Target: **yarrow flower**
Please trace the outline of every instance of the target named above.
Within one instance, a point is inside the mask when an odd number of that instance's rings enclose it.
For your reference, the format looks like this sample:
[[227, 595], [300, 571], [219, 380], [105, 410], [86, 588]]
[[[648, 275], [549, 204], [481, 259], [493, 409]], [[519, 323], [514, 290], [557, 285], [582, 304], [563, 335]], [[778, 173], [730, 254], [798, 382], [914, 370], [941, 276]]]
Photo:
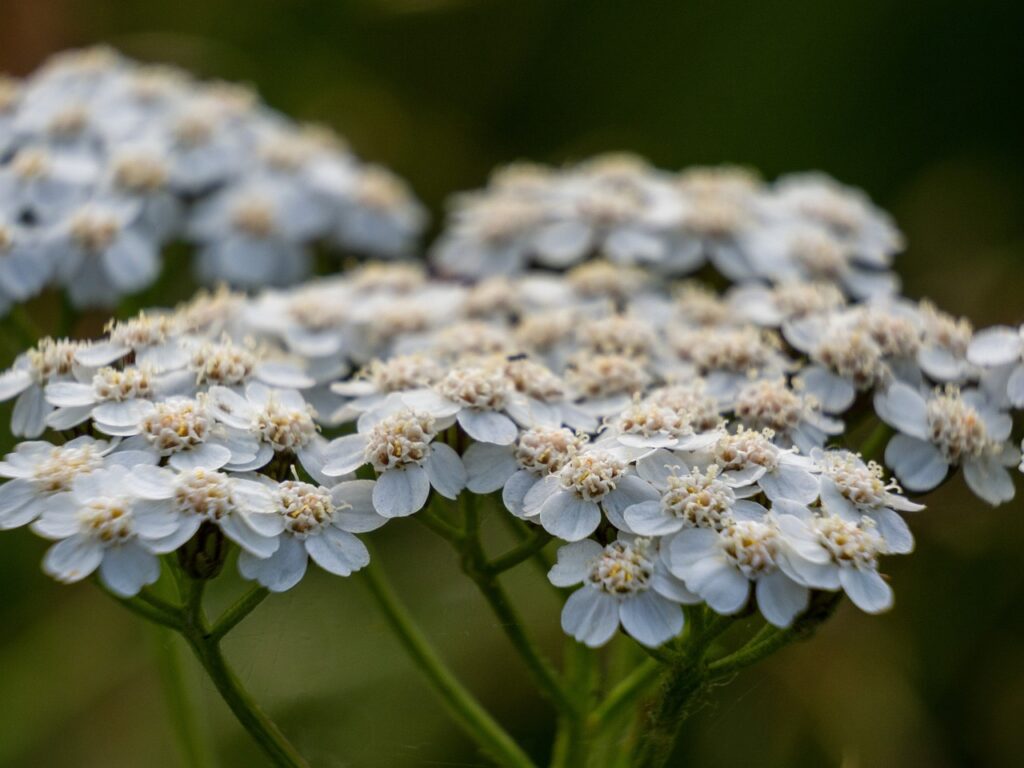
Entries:
[[[179, 306], [117, 316], [95, 341], [45, 337], [0, 374], [0, 401], [13, 401], [11, 432], [21, 439], [0, 463], [0, 529], [25, 528], [52, 541], [43, 569], [63, 583], [95, 578], [137, 612], [184, 633], [203, 664], [221, 663], [212, 649], [267, 593], [291, 590], [316, 566], [343, 578], [370, 566], [366, 535], [397, 519], [416, 515], [421, 533], [447, 540], [558, 707], [574, 708], [518, 627], [501, 574], [529, 560], [545, 564], [551, 584], [566, 590], [560, 625], [572, 639], [595, 649], [622, 632], [660, 661], [692, 658], [708, 685], [781, 642], [808, 634], [844, 597], [869, 614], [894, 605], [886, 558], [915, 550], [907, 515], [924, 509], [918, 499], [961, 468], [968, 489], [993, 506], [1015, 497], [1013, 466], [1021, 466], [1013, 419], [1024, 403], [1024, 337], [1012, 327], [979, 330], [925, 302], [901, 297], [892, 265], [903, 244], [897, 228], [861, 193], [815, 173], [768, 180], [731, 166], [664, 172], [633, 156], [611, 155], [556, 169], [523, 164], [495, 173], [486, 188], [456, 197], [428, 265], [410, 260], [366, 264], [294, 287], [331, 248], [398, 257], [410, 253], [424, 215], [402, 182], [383, 169], [362, 164], [329, 131], [297, 125], [262, 105], [249, 89], [210, 83], [98, 51], [58, 60], [14, 88], [0, 81], [0, 312], [63, 280], [72, 305], [109, 304], [152, 283], [170, 242], [193, 246], [202, 278], [247, 288], [210, 290]], [[203, 618], [200, 586], [231, 564], [253, 586], [219, 618]], [[370, 567], [365, 580], [403, 633], [408, 623], [380, 573]], [[646, 666], [621, 685], [594, 684], [616, 698], [648, 678]], [[183, 604], [166, 604], [160, 573], [173, 572]], [[759, 623], [745, 646], [733, 641]]]
[[255, 94], [243, 87], [196, 81], [181, 70], [137, 63], [102, 47], [56, 56], [20, 84], [5, 78], [0, 85], [0, 315], [53, 284], [77, 307], [114, 307], [122, 296], [134, 294], [153, 284], [162, 270], [162, 251], [172, 240], [188, 240], [193, 246], [198, 276], [207, 283], [227, 282], [248, 287], [295, 283], [309, 274], [311, 247], [324, 243], [336, 251], [390, 257], [406, 255], [426, 224], [425, 212], [402, 181], [381, 167], [363, 164], [327, 129], [298, 125], [260, 103]]

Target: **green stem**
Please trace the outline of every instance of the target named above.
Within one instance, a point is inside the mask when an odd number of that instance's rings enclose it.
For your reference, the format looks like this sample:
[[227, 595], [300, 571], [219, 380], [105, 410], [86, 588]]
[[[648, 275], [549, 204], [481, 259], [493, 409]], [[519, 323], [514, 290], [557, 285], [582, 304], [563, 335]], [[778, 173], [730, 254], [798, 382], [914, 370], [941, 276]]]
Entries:
[[131, 598], [124, 598], [112, 592], [97, 579], [95, 582], [102, 592], [107, 595], [133, 613], [153, 623], [179, 632], [183, 625], [179, 610], [173, 611], [162, 609], [141, 600], [138, 596]]
[[543, 532], [534, 532], [531, 537], [525, 540], [504, 554], [496, 558], [488, 564], [488, 571], [498, 574], [511, 569], [542, 551], [551, 540], [550, 536]]
[[210, 633], [211, 639], [220, 640], [238, 624], [242, 621], [264, 600], [269, 596], [270, 592], [265, 588], [258, 586], [252, 588], [224, 612], [215, 623]]
[[711, 662], [707, 668], [709, 675], [716, 679], [728, 676], [769, 656], [795, 640], [802, 640], [812, 635], [835, 611], [842, 597], [842, 592], [829, 593], [815, 593], [810, 608], [787, 629], [782, 629], [766, 626], [745, 645], [733, 653]]
[[416, 665], [428, 679], [463, 729], [499, 764], [511, 768], [529, 768], [534, 765], [530, 759], [508, 734], [463, 686], [439, 658], [375, 563], [380, 561], [375, 552], [370, 563], [361, 573], [370, 591], [383, 611], [385, 617], [401, 643]]
[[711, 683], [704, 662], [705, 655], [713, 640], [731, 626], [733, 619], [717, 615], [698, 606], [688, 612], [688, 624], [681, 650], [677, 651], [669, 665], [661, 667], [665, 672], [659, 694], [646, 714], [641, 730], [642, 738], [633, 764], [639, 768], [662, 768], [670, 758], [680, 726], [700, 706]]
[[219, 637], [214, 637], [207, 622], [202, 604], [206, 583], [204, 579], [188, 580], [178, 575], [184, 606], [174, 607], [147, 591], [134, 598], [124, 598], [112, 594], [97, 580], [102, 589], [131, 611], [157, 624], [179, 632], [185, 639], [216, 688], [237, 719], [275, 765], [281, 768], [308, 768], [308, 764], [295, 748], [246, 691], [224, 658], [219, 643]]
[[25, 348], [34, 346], [39, 340], [47, 335], [34, 321], [30, 316], [23, 305], [15, 304], [10, 308], [9, 317], [14, 330], [20, 338]]
[[186, 669], [178, 645], [176, 634], [164, 628], [157, 628], [155, 640], [158, 665], [167, 707], [180, 748], [183, 768], [213, 768], [217, 763], [212, 753], [207, 736], [197, 710], [197, 703], [189, 688], [185, 677]]
[[590, 733], [588, 729], [588, 721], [595, 657], [595, 652], [571, 639], [566, 640], [566, 676], [569, 682], [569, 696], [576, 701], [576, 712], [562, 714], [559, 718], [555, 743], [552, 751], [551, 768], [585, 768], [590, 744]]
[[464, 536], [463, 532], [434, 513], [432, 509], [428, 506], [428, 508], [415, 515], [414, 519], [428, 527], [436, 534], [442, 538], [452, 543], [458, 543]]
[[859, 450], [861, 455], [865, 461], [878, 460], [882, 457], [884, 450], [889, 438], [893, 432], [892, 428], [888, 425], [880, 421], [875, 427], [865, 440]]
[[650, 688], [664, 668], [662, 664], [653, 658], [648, 658], [615, 686], [591, 715], [592, 728], [596, 731], [614, 720], [641, 695]]
[[308, 763], [287, 739], [272, 720], [268, 717], [245, 689], [225, 660], [218, 642], [194, 631], [187, 631], [186, 637], [196, 656], [227, 705], [241, 724], [273, 763], [280, 768], [308, 768]]
[[648, 713], [643, 728], [643, 738], [633, 764], [639, 768], [661, 768], [667, 764], [675, 744], [677, 733], [681, 725], [698, 706], [708, 685], [706, 674], [699, 654], [696, 658], [688, 657], [669, 669], [662, 684], [661, 694]]
[[551, 700], [560, 713], [574, 716], [578, 709], [576, 703], [568, 696], [549, 661], [544, 658], [523, 629], [523, 623], [505, 591], [501, 586], [495, 574], [488, 569], [486, 556], [483, 550], [479, 535], [479, 519], [472, 494], [464, 494], [463, 499], [466, 537], [460, 548], [463, 570], [474, 582], [497, 618], [502, 629], [526, 665], [541, 693]]

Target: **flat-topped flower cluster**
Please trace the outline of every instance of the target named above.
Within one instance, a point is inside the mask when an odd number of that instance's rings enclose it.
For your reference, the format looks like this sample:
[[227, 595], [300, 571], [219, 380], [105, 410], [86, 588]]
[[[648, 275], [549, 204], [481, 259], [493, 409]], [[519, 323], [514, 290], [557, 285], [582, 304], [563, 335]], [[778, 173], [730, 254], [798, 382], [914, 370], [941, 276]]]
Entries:
[[527, 265], [563, 269], [597, 256], [625, 266], [643, 266], [663, 275], [676, 276], [693, 273], [709, 262], [730, 280], [781, 283], [800, 280], [832, 282], [857, 299], [893, 292], [900, 284], [891, 269], [894, 255], [904, 247], [902, 237], [887, 214], [872, 204], [863, 193], [818, 173], [791, 174], [766, 185], [750, 170], [735, 167], [697, 168], [675, 173], [655, 169], [636, 156], [621, 154], [601, 156], [560, 170], [533, 164], [519, 164], [496, 170], [487, 188], [454, 197], [445, 233], [433, 249], [433, 261], [442, 273], [474, 277], [517, 273]]
[[[812, 591], [844, 591], [859, 608], [872, 613], [890, 608], [894, 595], [882, 572], [885, 556], [912, 552], [914, 541], [903, 515], [923, 509], [903, 493], [931, 491], [959, 467], [974, 494], [994, 506], [1014, 497], [1011, 408], [1020, 407], [1021, 335], [1006, 328], [974, 334], [968, 322], [890, 292], [862, 291], [837, 276], [772, 273], [776, 280], [743, 282], [721, 293], [695, 282], [673, 282], [638, 267], [595, 258], [560, 273], [527, 270], [466, 283], [431, 277], [416, 263], [372, 264], [292, 289], [269, 289], [250, 298], [221, 289], [171, 311], [155, 311], [111, 324], [104, 338], [91, 342], [44, 339], [0, 377], [0, 398], [15, 399], [12, 432], [26, 439], [0, 465], [0, 527], [26, 526], [54, 542], [43, 568], [61, 581], [74, 582], [95, 573], [112, 592], [131, 596], [159, 577], [159, 556], [181, 548], [205, 525], [238, 545], [240, 574], [278, 592], [300, 582], [310, 562], [343, 577], [368, 564], [369, 554], [359, 537], [403, 516], [434, 514], [466, 493], [490, 497], [497, 508], [563, 543], [548, 577], [558, 587], [574, 587], [561, 614], [564, 631], [591, 647], [605, 644], [620, 627], [646, 646], [657, 646], [680, 634], [686, 605], [703, 603], [728, 616], [756, 606], [769, 623], [785, 628], [807, 608]], [[837, 187], [804, 181], [766, 191], [741, 183], [736, 194], [801, 199], [800, 210], [830, 209]], [[855, 194], [850, 207], [873, 221], [857, 242], [886, 260], [899, 236]], [[635, 179], [636, 167], [603, 162], [570, 173], [615, 178]], [[714, 195], [733, 173], [681, 176]], [[863, 456], [853, 450], [868, 432], [877, 450]], [[495, 184], [527, 184], [532, 171]]]
[[121, 296], [138, 292], [153, 283], [161, 271], [163, 249], [172, 242], [185, 241], [194, 247], [196, 272], [202, 282], [256, 287], [294, 283], [310, 274], [312, 245], [322, 243], [333, 249], [391, 257], [411, 250], [424, 224], [425, 214], [402, 181], [384, 169], [358, 161], [339, 137], [324, 127], [298, 124], [263, 104], [249, 88], [221, 82], [200, 82], [175, 67], [135, 63], [107, 48], [94, 48], [57, 55], [24, 81], [0, 77], [0, 314], [56, 284], [75, 306], [115, 306]]

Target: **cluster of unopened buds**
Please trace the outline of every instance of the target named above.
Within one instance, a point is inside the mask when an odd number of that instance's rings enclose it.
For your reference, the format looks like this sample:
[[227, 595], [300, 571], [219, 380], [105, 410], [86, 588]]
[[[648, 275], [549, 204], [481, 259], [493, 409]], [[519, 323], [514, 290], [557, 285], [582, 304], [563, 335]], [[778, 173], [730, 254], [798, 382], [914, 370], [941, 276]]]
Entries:
[[[498, 573], [528, 560], [544, 561], [551, 585], [565, 589], [561, 628], [585, 646], [602, 647], [622, 630], [662, 661], [723, 617], [761, 616], [781, 633], [818, 622], [844, 593], [862, 611], [879, 613], [894, 604], [884, 559], [915, 547], [905, 516], [924, 508], [906, 495], [931, 492], [960, 468], [970, 491], [991, 506], [1011, 500], [1020, 452], [1013, 440], [1013, 410], [1024, 407], [1024, 332], [1000, 327], [975, 334], [969, 322], [900, 295], [890, 267], [902, 239], [890, 220], [860, 193], [820, 175], [787, 176], [770, 185], [733, 167], [663, 173], [632, 157], [606, 156], [563, 170], [518, 165], [498, 172], [487, 189], [457, 197], [429, 268], [416, 261], [370, 263], [331, 278], [243, 295], [222, 288], [174, 309], [156, 309], [111, 324], [99, 340], [42, 339], [0, 377], [0, 400], [15, 400], [10, 431], [23, 440], [0, 465], [0, 528], [26, 527], [55, 542], [45, 556], [44, 570], [65, 583], [97, 576], [108, 591], [132, 601], [161, 577], [161, 558], [173, 552], [187, 573], [206, 579], [224, 562], [225, 541], [237, 546], [239, 574], [273, 593], [293, 588], [313, 564], [344, 577], [371, 563], [364, 535], [411, 515], [461, 550], [468, 571], [492, 599]], [[297, 244], [327, 225], [367, 173], [321, 136], [300, 132], [236, 90], [192, 84], [175, 71], [134, 67], [96, 51], [57, 61], [0, 103], [0, 151], [0, 206], [19, 200], [30, 219], [10, 222], [16, 237], [56, 236], [73, 300], [77, 285], [128, 288], [152, 270], [137, 259], [90, 258], [124, 249], [117, 239], [146, 222], [154, 244], [181, 222], [205, 244], [200, 258], [208, 277], [272, 282], [307, 271]], [[347, 208], [372, 243], [400, 251], [418, 218], [408, 197], [381, 209]], [[133, 151], [159, 164], [161, 183], [114, 194], [126, 171], [112, 161]], [[505, 521], [521, 543], [489, 561], [476, 538], [484, 511]], [[132, 212], [107, 234], [91, 231], [87, 250], [77, 205]], [[238, 207], [250, 192], [285, 208], [265, 221]], [[680, 275], [700, 270], [733, 281], [724, 292]], [[45, 170], [29, 184], [22, 168], [34, 152]], [[18, 258], [48, 264], [41, 251], [21, 250]], [[745, 657], [716, 661], [726, 671], [743, 665]], [[110, 153], [105, 165], [89, 154], [99, 145]], [[217, 188], [187, 210], [178, 203]], [[275, 229], [282, 222], [301, 226], [302, 235]], [[241, 161], [243, 150], [261, 158], [262, 167]], [[45, 133], [48, 142], [25, 141], [26, 131]]]
[[23, 82], [0, 76], [0, 314], [56, 284], [77, 307], [115, 307], [122, 296], [143, 290], [159, 278], [165, 247], [186, 241], [195, 253], [195, 271], [201, 282], [255, 287], [293, 283], [309, 275], [314, 245], [323, 244], [335, 250], [392, 257], [409, 252], [425, 222], [424, 212], [399, 179], [382, 168], [359, 162], [336, 134], [321, 126], [298, 125], [260, 102], [254, 91], [223, 82], [200, 82], [172, 66], [138, 64], [104, 47], [58, 55]]

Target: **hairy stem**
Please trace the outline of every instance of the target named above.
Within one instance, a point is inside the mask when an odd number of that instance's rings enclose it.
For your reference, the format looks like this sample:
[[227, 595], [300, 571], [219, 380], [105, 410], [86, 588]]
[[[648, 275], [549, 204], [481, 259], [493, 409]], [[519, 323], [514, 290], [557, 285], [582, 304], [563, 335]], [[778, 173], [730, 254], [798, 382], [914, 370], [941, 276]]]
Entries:
[[832, 616], [841, 600], [842, 592], [822, 592], [815, 594], [808, 610], [787, 629], [777, 629], [768, 625], [745, 645], [736, 651], [710, 663], [707, 668], [708, 673], [715, 679], [730, 675], [767, 657], [795, 640], [807, 639], [826, 621]]
[[664, 668], [660, 662], [652, 658], [648, 658], [617, 684], [594, 710], [591, 715], [592, 729], [598, 730], [614, 720], [621, 714], [652, 686]]
[[380, 559], [375, 552], [369, 565], [361, 571], [365, 582], [395, 634], [416, 665], [428, 679], [463, 729], [500, 765], [510, 768], [527, 768], [534, 765], [530, 759], [507, 733], [456, 678], [432, 648], [388, 582], [375, 565]]

